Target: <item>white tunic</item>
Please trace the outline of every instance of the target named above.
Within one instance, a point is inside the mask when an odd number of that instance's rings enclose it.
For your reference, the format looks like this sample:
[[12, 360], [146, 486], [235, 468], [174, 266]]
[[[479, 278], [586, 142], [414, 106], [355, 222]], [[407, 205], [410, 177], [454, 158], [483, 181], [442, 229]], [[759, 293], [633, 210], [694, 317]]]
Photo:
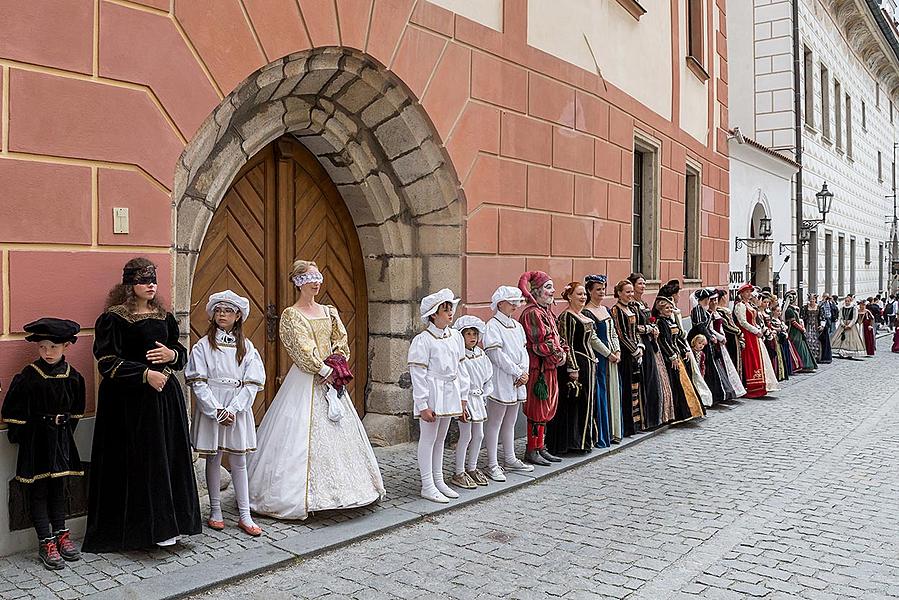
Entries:
[[[220, 330], [216, 331], [218, 350], [211, 348], [208, 337], [204, 337], [193, 346], [185, 371], [186, 381], [193, 391], [196, 398], [191, 425], [191, 441], [194, 448], [200, 455], [212, 455], [220, 451], [235, 454], [243, 454], [256, 450], [256, 432], [252, 406], [257, 393], [263, 389], [266, 375], [261, 357], [250, 340], [245, 340], [246, 350], [242, 363], [238, 365], [236, 357], [237, 349], [234, 338]], [[234, 424], [226, 427], [219, 424], [216, 419], [217, 413], [221, 408], [235, 414]]]
[[466, 370], [460, 367], [465, 355], [465, 348], [462, 333], [450, 327], [443, 330], [438, 329], [433, 323], [429, 323], [426, 329], [415, 337], [411, 343], [408, 355], [408, 363], [413, 385], [413, 416], [419, 418], [421, 410], [432, 409], [438, 417], [457, 417], [462, 415], [462, 399], [469, 395], [469, 384]]
[[468, 408], [469, 422], [482, 422], [487, 420], [487, 414], [485, 400], [488, 395], [492, 393], [493, 387], [493, 366], [489, 359], [481, 348], [476, 346], [471, 350], [466, 350], [465, 358], [462, 363], [462, 368], [466, 371], [469, 381]]
[[528, 372], [529, 362], [524, 329], [518, 321], [498, 311], [493, 317], [487, 321], [484, 342], [485, 350], [493, 366], [493, 391], [487, 396], [490, 400], [503, 404], [514, 404], [525, 401], [527, 391], [526, 386], [514, 386], [515, 381]]

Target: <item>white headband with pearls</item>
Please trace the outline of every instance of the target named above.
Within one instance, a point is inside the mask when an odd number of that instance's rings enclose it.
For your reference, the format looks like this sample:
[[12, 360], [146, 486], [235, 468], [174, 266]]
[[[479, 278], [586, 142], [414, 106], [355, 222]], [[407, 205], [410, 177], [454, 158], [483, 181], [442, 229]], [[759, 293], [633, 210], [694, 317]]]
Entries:
[[292, 281], [297, 288], [309, 283], [323, 283], [323, 275], [318, 271], [308, 271], [305, 273], [296, 275], [292, 277]]

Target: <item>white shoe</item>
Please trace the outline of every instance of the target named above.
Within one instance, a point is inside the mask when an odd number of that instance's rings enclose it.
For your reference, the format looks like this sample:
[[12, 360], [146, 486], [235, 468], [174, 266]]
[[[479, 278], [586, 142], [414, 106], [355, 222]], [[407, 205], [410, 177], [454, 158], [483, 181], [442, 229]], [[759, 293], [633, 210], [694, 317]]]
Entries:
[[450, 499], [454, 499], [459, 498], [459, 494], [449, 487], [443, 479], [442, 475], [435, 474], [434, 479], [434, 484], [438, 491], [446, 497]]
[[449, 503], [449, 499], [434, 487], [427, 489], [422, 487], [421, 493], [421, 497], [427, 500], [437, 503], [445, 504]]
[[491, 466], [493, 467], [488, 467], [485, 473], [489, 479], [499, 482], [506, 482], [506, 477], [502, 469], [498, 466]]
[[513, 460], [515, 461], [505, 463], [504, 468], [507, 471], [516, 472], [533, 472], [535, 468], [531, 465], [527, 464], [517, 458]]
[[172, 546], [179, 542], [180, 536], [176, 536], [166, 540], [156, 543], [157, 546], [164, 547]]

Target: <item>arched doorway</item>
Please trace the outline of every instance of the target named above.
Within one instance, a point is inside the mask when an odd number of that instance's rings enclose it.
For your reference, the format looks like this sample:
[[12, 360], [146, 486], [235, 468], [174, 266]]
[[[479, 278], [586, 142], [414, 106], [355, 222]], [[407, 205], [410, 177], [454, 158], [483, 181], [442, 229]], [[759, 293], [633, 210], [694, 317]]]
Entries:
[[368, 357], [357, 355], [368, 367], [366, 390], [355, 389], [357, 404], [364, 391], [364, 425], [375, 446], [409, 441], [412, 431], [410, 379], [406, 362], [410, 340], [418, 332], [417, 306], [422, 295], [446, 286], [462, 292], [464, 197], [454, 167], [424, 107], [401, 80], [374, 59], [349, 48], [322, 47], [291, 54], [252, 73], [217, 106], [187, 146], [176, 168], [173, 195], [175, 210], [174, 304], [177, 317], [185, 323], [192, 311], [192, 286], [200, 272], [196, 265], [216, 211], [248, 163], [283, 135], [298, 140], [316, 159], [333, 182], [352, 219], [361, 248], [364, 275], [357, 280], [368, 292]]
[[[771, 254], [771, 243], [766, 241], [766, 243], [753, 243], [748, 246], [748, 256], [749, 260], [747, 280], [757, 286], [764, 288], [770, 288], [772, 284], [773, 267]], [[764, 203], [760, 202], [755, 205], [751, 217], [749, 237], [754, 240], [760, 240], [760, 231], [761, 219], [767, 218], [767, 212]], [[759, 190], [760, 199], [765, 195]]]
[[318, 301], [336, 306], [347, 329], [351, 353], [350, 365], [356, 377], [348, 388], [360, 417], [364, 413], [364, 391], [367, 375], [367, 295], [364, 272], [360, 243], [350, 214], [330, 178], [313, 155], [294, 139], [286, 136], [277, 140], [255, 155], [240, 171], [213, 215], [200, 250], [191, 293], [191, 336], [193, 342], [204, 334], [209, 321], [204, 309], [209, 294], [229, 288], [251, 299], [251, 313], [244, 330], [264, 357], [268, 383], [254, 404], [254, 415], [258, 425], [293, 362], [278, 340], [278, 321], [280, 312], [296, 300], [295, 288], [286, 278], [295, 259], [314, 260], [326, 278]]

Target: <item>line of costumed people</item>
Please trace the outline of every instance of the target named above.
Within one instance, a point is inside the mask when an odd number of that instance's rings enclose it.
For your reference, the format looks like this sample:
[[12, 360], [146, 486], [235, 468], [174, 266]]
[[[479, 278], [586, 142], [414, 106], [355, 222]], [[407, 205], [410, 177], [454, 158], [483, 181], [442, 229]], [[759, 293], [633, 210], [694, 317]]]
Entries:
[[[336, 308], [314, 301], [324, 279], [314, 262], [296, 261], [289, 276], [299, 299], [280, 316], [280, 338], [293, 363], [257, 431], [252, 410], [254, 399], [266, 382], [261, 356], [241, 329], [250, 312], [250, 301], [229, 290], [213, 294], [205, 307], [210, 320], [206, 334], [188, 351], [180, 344], [178, 324], [157, 295], [156, 265], [144, 258], [134, 258], [125, 265], [121, 283], [109, 292], [107, 307], [95, 324], [94, 354], [101, 377], [92, 446], [87, 523], [82, 549], [89, 552], [113, 552], [177, 544], [183, 536], [201, 534], [202, 524], [191, 450], [205, 457], [210, 510], [206, 526], [218, 530], [225, 528], [220, 495], [220, 467], [223, 455], [228, 454], [239, 516], [237, 526], [252, 537], [262, 534], [250, 511], [282, 519], [304, 519], [313, 511], [362, 507], [384, 498], [385, 491], [377, 460], [345, 386], [352, 380], [346, 331]], [[45, 318], [26, 325], [27, 340], [37, 343], [39, 357], [14, 378], [1, 410], [12, 442], [18, 444], [16, 480], [28, 486], [31, 516], [39, 541], [39, 558], [47, 569], [57, 570], [82, 557], [65, 526], [65, 478], [85, 475], [72, 435], [85, 407], [84, 379], [65, 359], [64, 352], [76, 339], [81, 326], [65, 319]], [[173, 375], [182, 369], [196, 399], [190, 425], [181, 387]]]
[[[727, 306], [725, 290], [701, 289], [692, 294], [691, 329], [686, 330], [678, 303], [681, 282], [673, 280], [661, 287], [651, 305], [644, 298], [646, 279], [638, 272], [614, 285], [612, 302], [606, 302], [607, 277], [593, 274], [568, 284], [560, 291], [565, 307], [554, 312], [556, 285], [546, 272], [532, 271], [522, 274], [517, 287], [500, 285], [492, 296], [492, 316], [486, 323], [470, 314], [454, 319], [460, 300], [447, 288], [423, 298], [419, 311], [425, 328], [412, 342], [407, 359], [413, 385], [413, 411], [420, 424], [418, 452], [422, 497], [442, 504], [460, 496], [454, 488], [473, 489], [491, 480], [504, 481], [506, 472], [528, 472], [561, 460], [565, 454], [582, 454], [614, 444], [635, 433], [703, 417], [708, 406], [746, 396], [758, 398], [778, 389], [778, 380], [796, 372], [806, 372], [816, 368], [794, 298], [782, 308], [751, 285], [742, 287], [733, 311]], [[447, 484], [443, 471], [443, 451], [451, 420], [458, 419], [460, 432], [453, 473]], [[514, 454], [514, 430], [520, 402], [527, 422], [527, 442], [523, 461]], [[487, 459], [484, 471], [477, 466], [482, 443], [486, 446]]]

